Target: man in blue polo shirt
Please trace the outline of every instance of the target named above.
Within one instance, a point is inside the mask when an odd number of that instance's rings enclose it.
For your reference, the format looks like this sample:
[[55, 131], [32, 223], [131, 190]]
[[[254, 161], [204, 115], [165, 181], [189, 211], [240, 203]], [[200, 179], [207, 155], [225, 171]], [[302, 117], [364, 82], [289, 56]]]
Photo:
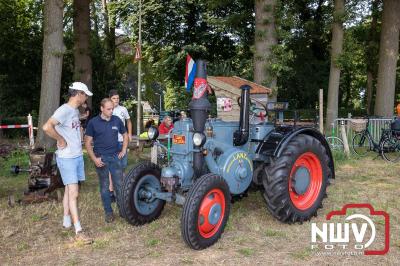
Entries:
[[[109, 174], [110, 172], [117, 198], [117, 206], [120, 198], [122, 175], [122, 167], [121, 160], [126, 154], [128, 142], [128, 134], [121, 120], [116, 116], [112, 115], [114, 106], [113, 102], [108, 98], [106, 98], [101, 101], [101, 114], [90, 120], [87, 126], [86, 131], [85, 144], [88, 154], [93, 162], [94, 162], [99, 179], [101, 197], [105, 214], [105, 221], [109, 223], [114, 221], [113, 211], [111, 205], [111, 199], [109, 191]], [[118, 141], [118, 132], [123, 136], [123, 144], [121, 150]]]

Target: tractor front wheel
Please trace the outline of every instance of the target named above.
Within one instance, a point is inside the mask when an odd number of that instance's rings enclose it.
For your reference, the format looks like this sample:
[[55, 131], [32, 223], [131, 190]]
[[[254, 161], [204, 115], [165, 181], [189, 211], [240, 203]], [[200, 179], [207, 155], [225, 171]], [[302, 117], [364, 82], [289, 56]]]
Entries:
[[165, 205], [165, 201], [154, 197], [153, 192], [161, 192], [160, 176], [161, 174], [159, 167], [151, 162], [144, 162], [137, 165], [132, 169], [129, 172], [125, 178], [122, 185], [121, 208], [122, 214], [129, 223], [133, 225], [140, 225], [151, 222], [159, 217]]
[[329, 158], [324, 146], [315, 138], [311, 136], [301, 134], [294, 137], [282, 151], [281, 156], [275, 159], [268, 165], [264, 168], [266, 176], [263, 179], [263, 185], [265, 189], [263, 195], [266, 201], [268, 209], [274, 217], [283, 222], [291, 223], [307, 221], [317, 214], [317, 210], [322, 207], [322, 202], [326, 195], [326, 189], [331, 177], [331, 171], [329, 167]]
[[214, 174], [207, 174], [200, 177], [191, 188], [185, 201], [181, 219], [181, 229], [182, 235], [186, 243], [193, 249], [198, 250], [206, 248], [214, 244], [221, 237], [228, 219], [230, 211], [230, 194], [228, 185], [222, 177]]

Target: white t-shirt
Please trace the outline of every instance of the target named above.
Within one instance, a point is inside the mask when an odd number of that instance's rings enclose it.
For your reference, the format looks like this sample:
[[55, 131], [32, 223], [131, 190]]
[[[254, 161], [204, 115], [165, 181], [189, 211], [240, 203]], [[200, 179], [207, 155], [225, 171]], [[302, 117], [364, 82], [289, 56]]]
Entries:
[[75, 158], [82, 155], [81, 135], [80, 128], [79, 111], [67, 104], [64, 104], [58, 108], [52, 116], [52, 118], [59, 122], [59, 124], [55, 126], [55, 130], [64, 138], [67, 143], [67, 147], [63, 149], [58, 149], [55, 153], [61, 158]]
[[[122, 121], [124, 126], [125, 126], [126, 120], [131, 118], [130, 117], [129, 114], [127, 110], [124, 106], [119, 105], [113, 109], [113, 115], [118, 116]], [[119, 142], [123, 142], [123, 137], [122, 135], [118, 133], [118, 140]]]

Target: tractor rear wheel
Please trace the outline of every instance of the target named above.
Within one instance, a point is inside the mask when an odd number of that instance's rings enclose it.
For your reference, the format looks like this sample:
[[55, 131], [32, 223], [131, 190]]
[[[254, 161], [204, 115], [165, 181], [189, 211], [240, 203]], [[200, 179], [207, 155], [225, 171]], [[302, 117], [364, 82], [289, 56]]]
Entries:
[[120, 202], [122, 215], [131, 225], [140, 225], [151, 222], [159, 217], [165, 205], [165, 201], [154, 197], [152, 192], [161, 192], [161, 185], [160, 180], [161, 172], [158, 166], [150, 162], [141, 162], [132, 169], [129, 172], [124, 179], [121, 190], [122, 190]]
[[266, 201], [268, 209], [274, 217], [283, 222], [289, 223], [302, 222], [310, 219], [317, 214], [317, 210], [322, 207], [322, 202], [326, 195], [326, 188], [332, 175], [329, 166], [329, 157], [323, 145], [314, 137], [307, 135], [299, 134], [292, 139], [284, 149], [281, 156], [272, 160], [271, 164], [264, 168], [266, 174], [263, 180], [263, 185], [265, 189], [263, 195]]
[[193, 249], [198, 250], [206, 248], [214, 244], [221, 237], [228, 219], [230, 211], [230, 193], [228, 185], [222, 177], [214, 174], [207, 174], [200, 177], [191, 188], [185, 201], [181, 219], [181, 230], [182, 236], [187, 244]]

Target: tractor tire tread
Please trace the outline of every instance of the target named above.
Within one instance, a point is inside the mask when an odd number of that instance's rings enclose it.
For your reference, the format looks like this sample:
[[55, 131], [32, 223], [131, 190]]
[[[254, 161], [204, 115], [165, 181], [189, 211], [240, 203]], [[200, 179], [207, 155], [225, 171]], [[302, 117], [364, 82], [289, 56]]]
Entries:
[[[308, 220], [317, 215], [317, 210], [322, 207], [322, 200], [327, 197], [326, 191], [326, 187], [330, 184], [329, 180], [333, 177], [329, 165], [329, 157], [323, 145], [316, 139], [308, 135], [300, 134], [290, 141], [283, 152], [281, 156], [273, 160], [269, 165], [265, 167], [266, 176], [263, 180], [264, 191], [263, 192], [263, 198], [265, 199], [268, 211], [281, 222], [290, 223], [301, 223]], [[304, 214], [295, 207], [293, 205], [290, 199], [288, 188], [288, 179], [291, 169], [291, 165], [289, 162], [295, 162], [293, 155], [299, 154], [299, 150], [305, 149], [303, 147], [311, 147], [315, 150], [319, 151], [321, 165], [323, 169], [323, 182], [321, 190], [322, 195], [319, 196], [316, 203], [308, 210], [312, 209], [310, 213]]]
[[[197, 179], [192, 187], [189, 191], [183, 208], [181, 219], [181, 230], [182, 236], [187, 245], [193, 249], [198, 250], [203, 249], [211, 245], [217, 241], [221, 236], [229, 216], [230, 210], [230, 195], [228, 186], [223, 178], [214, 174], [210, 173], [204, 175]], [[201, 200], [210, 189], [213, 184], [220, 184], [227, 193], [225, 193], [226, 201], [224, 221], [222, 223], [220, 228], [220, 232], [216, 233], [217, 234], [210, 238], [214, 238], [212, 242], [206, 243], [202, 243], [198, 236], [197, 219], [197, 214], [199, 210]]]
[[139, 180], [142, 175], [141, 175], [144, 171], [148, 171], [149, 169], [159, 178], [161, 173], [159, 167], [155, 164], [149, 161], [145, 161], [138, 164], [131, 169], [125, 177], [123, 181], [121, 190], [122, 190], [120, 203], [121, 209], [121, 214], [129, 224], [134, 225], [142, 225], [151, 222], [155, 220], [160, 216], [165, 205], [165, 201], [161, 201], [160, 205], [157, 208], [152, 214], [144, 216], [136, 212], [134, 208], [131, 207], [132, 204], [131, 199], [131, 191], [135, 186]]

